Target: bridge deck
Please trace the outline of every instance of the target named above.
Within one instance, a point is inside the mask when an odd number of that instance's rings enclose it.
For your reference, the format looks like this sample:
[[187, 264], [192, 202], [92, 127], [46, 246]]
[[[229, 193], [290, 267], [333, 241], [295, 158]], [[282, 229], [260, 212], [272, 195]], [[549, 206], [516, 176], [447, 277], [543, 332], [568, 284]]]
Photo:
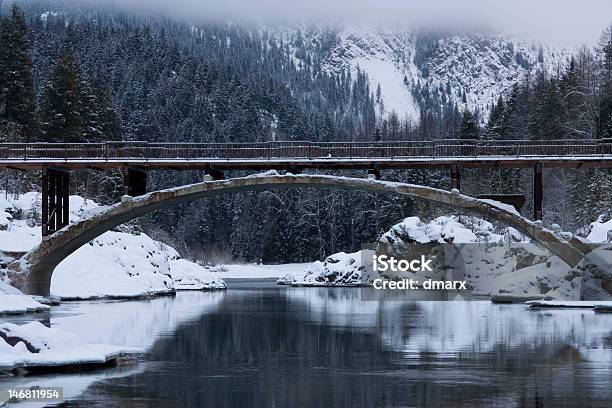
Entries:
[[589, 140], [532, 141], [509, 140], [505, 141], [464, 140], [408, 141], [384, 142], [302, 142], [225, 143], [221, 144], [121, 142], [66, 144], [35, 143], [27, 144], [0, 144], [0, 168], [37, 169], [48, 167], [81, 168], [97, 168], [106, 169], [136, 166], [154, 169], [196, 169], [212, 167], [222, 169], [238, 168], [251, 169], [281, 169], [306, 168], [339, 169], [396, 168], [442, 168], [459, 162], [464, 167], [532, 167], [536, 162], [548, 167], [612, 167], [612, 139]]

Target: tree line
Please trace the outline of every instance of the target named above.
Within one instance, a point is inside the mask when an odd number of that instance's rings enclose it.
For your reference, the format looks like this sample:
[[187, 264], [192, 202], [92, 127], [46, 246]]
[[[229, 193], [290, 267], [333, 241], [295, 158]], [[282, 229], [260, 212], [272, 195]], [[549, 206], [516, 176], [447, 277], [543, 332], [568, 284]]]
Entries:
[[[43, 13], [46, 2], [31, 1], [0, 15], [0, 132], [3, 141], [92, 142], [102, 140], [139, 140], [185, 142], [235, 142], [303, 139], [319, 141], [364, 140], [418, 140], [447, 137], [501, 139], [531, 139], [609, 137], [610, 118], [609, 47], [604, 41], [595, 53], [583, 49], [563, 72], [542, 72], [517, 84], [508, 95], [502, 95], [495, 103], [486, 126], [481, 127], [481, 113], [468, 111], [459, 103], [427, 96], [429, 91], [418, 89], [421, 114], [416, 124], [400, 120], [395, 113], [383, 118], [376, 114], [377, 96], [363, 71], [330, 73], [322, 68], [324, 53], [336, 40], [330, 32], [314, 50], [304, 41], [290, 44], [264, 30], [260, 32], [229, 25], [212, 23], [195, 27], [162, 18], [146, 18], [103, 10], [71, 10], [60, 13]], [[140, 228], [176, 247], [184, 254], [207, 260], [213, 255], [251, 261], [282, 262], [318, 259], [333, 252], [358, 250], [405, 216], [415, 214], [426, 218], [450, 211], [410, 200], [364, 193], [329, 192], [294, 190], [238, 194], [176, 206], [141, 219]], [[610, 208], [609, 171], [546, 171], [546, 222], [562, 224], [567, 229], [586, 224]], [[485, 171], [465, 170], [463, 183], [466, 194], [525, 192], [529, 199], [531, 181], [529, 172], [514, 170]], [[74, 174], [72, 191], [106, 203], [115, 202], [122, 193], [120, 174], [90, 171]], [[410, 170], [384, 172], [385, 179], [449, 188], [447, 172]], [[201, 181], [199, 172], [151, 172], [150, 190]], [[14, 190], [24, 191], [37, 187], [35, 178], [19, 177], [14, 180]]]

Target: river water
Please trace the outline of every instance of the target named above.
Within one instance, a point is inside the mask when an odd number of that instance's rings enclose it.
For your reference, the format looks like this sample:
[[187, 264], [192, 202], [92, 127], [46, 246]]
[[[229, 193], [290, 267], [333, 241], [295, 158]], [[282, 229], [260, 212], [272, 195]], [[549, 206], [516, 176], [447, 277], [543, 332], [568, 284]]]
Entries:
[[361, 300], [360, 288], [302, 288], [280, 287], [268, 282], [232, 282], [226, 292], [187, 292], [168, 297], [138, 301], [65, 303], [43, 318], [53, 326], [74, 332], [91, 342], [139, 346], [146, 350], [139, 362], [120, 368], [85, 374], [1, 380], [2, 385], [27, 386], [63, 386], [67, 400], [62, 406], [113, 407], [377, 407], [381, 406], [436, 407], [610, 407], [612, 403], [612, 314], [596, 314], [590, 310], [533, 310], [521, 305], [498, 305], [485, 301], [419, 301], [385, 302]]

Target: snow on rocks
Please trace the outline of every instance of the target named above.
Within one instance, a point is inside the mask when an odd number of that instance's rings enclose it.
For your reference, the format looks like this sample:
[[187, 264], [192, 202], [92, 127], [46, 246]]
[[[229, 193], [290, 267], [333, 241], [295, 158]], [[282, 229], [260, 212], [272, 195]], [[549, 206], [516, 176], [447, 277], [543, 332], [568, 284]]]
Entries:
[[[483, 241], [490, 242], [501, 242], [505, 235], [495, 232], [494, 226], [490, 222], [474, 217], [441, 216], [428, 223], [424, 223], [417, 217], [409, 217], [394, 226], [380, 238], [379, 243], [395, 246], [400, 249], [407, 244], [412, 243], [428, 243], [432, 242], [445, 243], [475, 243]], [[513, 236], [519, 236], [515, 234]]]
[[171, 276], [174, 282], [174, 286], [175, 290], [193, 290], [216, 289], [225, 289], [227, 284], [221, 279], [212, 275], [206, 268], [195, 263], [182, 259], [175, 259], [169, 261], [170, 270]]
[[51, 294], [64, 299], [121, 298], [148, 296], [172, 293], [174, 288], [169, 262], [178, 258], [178, 253], [170, 247], [154, 240], [145, 234], [136, 235], [125, 233], [109, 231], [80, 248], [59, 264], [52, 275], [51, 284]]
[[358, 286], [362, 284], [361, 280], [364, 269], [363, 263], [361, 257], [361, 252], [349, 253], [340, 252], [326, 258], [323, 262], [317, 261], [307, 267], [306, 271], [301, 273], [292, 272], [277, 280], [277, 284], [288, 285], [311, 286]]
[[582, 277], [582, 282], [580, 300], [605, 300], [612, 299], [612, 243], [610, 244], [603, 244], [589, 252], [585, 257], [572, 271], [574, 274]]
[[587, 235], [587, 239], [589, 242], [596, 243], [612, 242], [612, 218], [607, 221], [605, 216], [601, 215], [596, 221], [590, 224], [589, 234]]
[[45, 370], [45, 371], [70, 368], [77, 368], [85, 365], [89, 367], [102, 366], [115, 362], [119, 358], [129, 354], [140, 352], [139, 349], [100, 344], [87, 344], [75, 335], [58, 329], [48, 327], [36, 321], [21, 325], [6, 323], [0, 325], [0, 372], [4, 371], [15, 372], [18, 368], [28, 371]]
[[[202, 289], [217, 288], [224, 284], [222, 280], [199, 274], [200, 267], [187, 261], [178, 262], [171, 272], [170, 262], [178, 260], [180, 255], [172, 248], [152, 239], [145, 234], [134, 234], [123, 232], [109, 231], [80, 248], [68, 257], [56, 268], [52, 277], [51, 288], [52, 295], [65, 299], [122, 298], [140, 297], [172, 293], [176, 290], [173, 274], [183, 280], [190, 276], [190, 283], [195, 289], [197, 281]], [[40, 207], [40, 193], [30, 192], [17, 197], [0, 198], [0, 262], [5, 266], [41, 242], [39, 221]], [[93, 201], [72, 195], [70, 199], [70, 222], [76, 222], [106, 209]], [[37, 310], [37, 302], [29, 297], [19, 298], [19, 307], [15, 298], [11, 298], [14, 307], [10, 308], [1, 306], [9, 301], [3, 301], [0, 294], [0, 311], [15, 312]], [[180, 268], [189, 268], [187, 272], [181, 273]]]
[[41, 303], [31, 296], [25, 295], [17, 289], [0, 279], [0, 315], [13, 314], [21, 314], [25, 313], [45, 311], [49, 309], [49, 306]]
[[513, 228], [497, 228], [491, 223], [476, 217], [441, 216], [428, 223], [421, 222], [418, 217], [410, 217], [397, 224], [381, 237], [379, 243], [386, 253], [411, 259], [418, 255], [424, 254], [435, 259], [434, 272], [417, 272], [414, 277], [418, 279], [452, 279], [460, 276], [466, 280], [472, 294], [498, 297], [502, 296], [507, 297], [511, 296], [567, 299], [572, 298], [576, 299], [580, 297], [581, 278], [559, 259], [537, 245], [530, 242]]

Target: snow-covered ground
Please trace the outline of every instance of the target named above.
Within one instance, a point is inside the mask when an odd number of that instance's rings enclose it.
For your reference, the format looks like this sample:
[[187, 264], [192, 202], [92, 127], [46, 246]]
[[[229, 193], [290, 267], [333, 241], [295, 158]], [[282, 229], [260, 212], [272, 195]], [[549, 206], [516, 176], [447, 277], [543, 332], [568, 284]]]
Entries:
[[[441, 216], [429, 222], [423, 222], [417, 217], [409, 217], [389, 229], [379, 240], [379, 249], [399, 259], [416, 259], [422, 254], [436, 260], [433, 272], [425, 271], [412, 274], [385, 274], [386, 278], [395, 279], [404, 278], [446, 280], [466, 280], [471, 294], [475, 295], [570, 300], [586, 299], [601, 300], [609, 299], [612, 286], [612, 245], [608, 244], [594, 250], [575, 270], [512, 228], [495, 226], [489, 222], [476, 217], [466, 216]], [[289, 274], [278, 280], [281, 284], [304, 285], [351, 285], [370, 281], [378, 276], [370, 275], [370, 267], [361, 268], [358, 279], [353, 266], [361, 266], [362, 252], [351, 254], [340, 253], [331, 256], [323, 262], [316, 262], [301, 272]], [[588, 240], [594, 241], [608, 239], [612, 225], [612, 221], [601, 220], [592, 224]]]
[[303, 269], [288, 273], [284, 276], [278, 279], [277, 283], [285, 285], [320, 286], [326, 286], [330, 285], [341, 286], [354, 286], [362, 284], [362, 273], [364, 268], [360, 252], [348, 254], [342, 252], [327, 257], [323, 262], [317, 261]]
[[21, 314], [25, 313], [45, 311], [49, 309], [49, 305], [42, 304], [33, 297], [24, 295], [17, 289], [0, 279], [0, 315], [7, 314]]
[[375, 92], [379, 85], [381, 89], [381, 100], [379, 105], [382, 109], [384, 114], [396, 113], [400, 121], [408, 121], [416, 122], [420, 116], [419, 107], [414, 99], [408, 86], [403, 82], [404, 76], [394, 61], [383, 58], [378, 59], [374, 58], [363, 57], [353, 61], [353, 69], [359, 68], [367, 73], [371, 89]]
[[184, 259], [174, 259], [169, 261], [170, 273], [176, 290], [193, 290], [216, 289], [226, 289], [226, 284], [222, 279], [212, 274], [202, 266]]
[[212, 276], [224, 279], [232, 278], [253, 279], [275, 278], [279, 278], [288, 274], [299, 273], [303, 272], [308, 267], [309, 263], [290, 263], [288, 264], [271, 265], [257, 264], [227, 264], [219, 265], [211, 269]]
[[604, 216], [600, 216], [597, 221], [590, 224], [589, 234], [587, 236], [587, 241], [594, 243], [599, 243], [612, 242], [612, 218], [606, 221]]
[[[159, 297], [135, 301], [111, 301], [103, 300], [65, 303], [52, 310], [50, 317], [51, 329], [40, 327], [40, 323], [34, 322], [37, 326], [32, 326], [40, 339], [47, 337], [47, 333], [55, 333], [54, 338], [63, 338], [81, 345], [77, 349], [62, 353], [61, 346], [52, 342], [53, 349], [46, 352], [46, 357], [58, 362], [66, 361], [70, 357], [82, 359], [101, 358], [103, 352], [116, 352], [120, 350], [126, 351], [149, 350], [159, 337], [177, 330], [179, 326], [216, 310], [226, 294], [221, 291], [202, 293], [190, 291], [181, 291], [174, 297]], [[65, 401], [78, 396], [91, 384], [104, 379], [136, 374], [144, 369], [143, 364], [123, 366], [119, 369], [71, 375], [29, 377], [25, 379], [18, 377], [3, 377], [3, 386], [25, 387], [30, 388], [63, 387]], [[25, 359], [7, 344], [0, 344], [0, 360], [6, 358], [5, 362]], [[40, 407], [49, 405], [41, 402], [24, 406]], [[11, 352], [8, 358], [2, 354], [2, 350]], [[83, 345], [106, 345], [88, 348]], [[5, 402], [0, 399], [0, 407]], [[24, 357], [32, 358], [27, 353]], [[5, 342], [0, 337], [0, 343]]]
[[[179, 254], [169, 246], [154, 240], [145, 234], [109, 231], [74, 252], [56, 268], [51, 280], [51, 295], [66, 299], [83, 299], [113, 297], [122, 298], [147, 296], [170, 293], [185, 289], [221, 289], [225, 287], [221, 277], [211, 275], [204, 267], [180, 258]], [[6, 197], [0, 191], [0, 257], [5, 265], [41, 242], [39, 221], [40, 209], [40, 194], [35, 192], [26, 193], [18, 197]], [[0, 281], [0, 313], [13, 313], [47, 309], [31, 297], [23, 295], [4, 281]], [[105, 208], [90, 200], [77, 196], [70, 196], [70, 221], [75, 222]]]
[[39, 322], [34, 321], [26, 324], [20, 325], [9, 323], [0, 324], [0, 372], [23, 367], [27, 368], [43, 366], [47, 367], [52, 366], [56, 367], [80, 364], [103, 364], [110, 360], [126, 354], [140, 352], [140, 349], [101, 344], [88, 344], [77, 336], [59, 329], [48, 327]]

